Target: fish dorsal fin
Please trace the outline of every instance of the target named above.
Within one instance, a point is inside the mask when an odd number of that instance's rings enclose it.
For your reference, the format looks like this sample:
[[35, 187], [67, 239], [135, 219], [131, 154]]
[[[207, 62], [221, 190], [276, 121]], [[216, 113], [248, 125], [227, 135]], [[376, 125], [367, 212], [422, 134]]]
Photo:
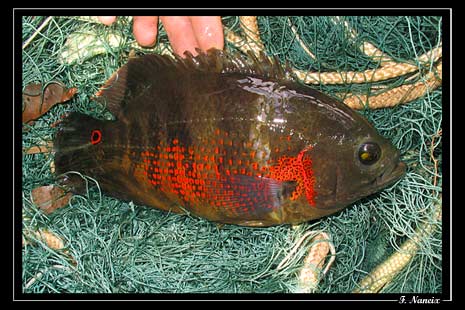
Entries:
[[166, 55], [150, 54], [139, 57], [129, 59], [128, 63], [122, 67], [110, 77], [99, 91], [95, 95], [96, 99], [103, 104], [118, 118], [124, 118], [124, 111], [126, 106], [138, 96], [150, 85], [155, 85], [159, 81], [161, 86], [166, 73], [167, 74], [196, 72], [195, 71], [226, 74], [239, 74], [250, 75], [284, 82], [296, 80], [288, 64], [284, 67], [280, 64], [279, 60], [276, 56], [268, 57], [262, 51], [258, 57], [249, 51], [247, 56], [237, 53], [230, 53], [213, 48], [205, 52], [197, 49], [198, 55], [194, 56], [189, 52], [185, 52], [185, 58], [182, 58], [177, 55], [173, 58]]
[[177, 57], [178, 61], [181, 61], [191, 67], [201, 71], [221, 73], [236, 73], [248, 75], [255, 75], [281, 81], [296, 81], [293, 73], [288, 64], [284, 67], [280, 64], [279, 59], [275, 56], [268, 57], [262, 50], [257, 57], [252, 51], [248, 51], [247, 55], [240, 54], [239, 52], [229, 53], [222, 50], [211, 48], [206, 53], [197, 48], [198, 56], [193, 56], [190, 52], [185, 52], [186, 58]]

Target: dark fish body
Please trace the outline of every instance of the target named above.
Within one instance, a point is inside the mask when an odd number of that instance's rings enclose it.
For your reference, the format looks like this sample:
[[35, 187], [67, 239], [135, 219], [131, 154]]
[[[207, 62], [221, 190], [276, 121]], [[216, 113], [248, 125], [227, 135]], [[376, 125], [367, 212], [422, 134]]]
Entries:
[[[322, 217], [338, 211], [355, 201], [377, 191], [399, 179], [405, 171], [405, 165], [399, 161], [399, 152], [361, 116], [337, 100], [295, 81], [288, 70], [283, 70], [276, 61], [271, 61], [264, 57], [259, 60], [251, 56], [247, 59], [211, 49], [207, 54], [174, 60], [158, 55], [147, 55], [131, 60], [111, 77], [99, 94], [100, 99], [115, 116], [116, 121], [101, 121], [82, 114], [72, 113], [63, 123], [55, 140], [56, 153], [55, 162], [57, 173], [64, 174], [69, 171], [78, 171], [97, 180], [102, 190], [110, 196], [165, 210], [190, 213], [217, 222], [251, 226], [267, 226], [288, 223], [298, 223]], [[76, 190], [80, 187], [71, 178], [63, 178], [64, 182]]]

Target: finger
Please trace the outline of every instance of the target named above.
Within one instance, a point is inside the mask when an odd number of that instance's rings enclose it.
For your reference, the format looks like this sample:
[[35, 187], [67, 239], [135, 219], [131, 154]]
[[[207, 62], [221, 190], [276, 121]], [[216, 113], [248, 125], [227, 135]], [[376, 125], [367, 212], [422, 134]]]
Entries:
[[205, 51], [211, 48], [223, 49], [224, 45], [224, 40], [223, 27], [220, 16], [191, 16], [190, 18], [195, 35], [201, 49]]
[[156, 43], [156, 39], [158, 27], [158, 16], [134, 16], [133, 28], [133, 32], [136, 40], [141, 46], [146, 47], [152, 47]]
[[194, 33], [190, 19], [186, 16], [160, 16], [160, 20], [161, 20], [163, 24], [171, 44], [175, 53], [184, 58], [184, 52], [187, 51], [191, 52], [193, 55], [197, 55], [195, 48], [199, 46]]
[[115, 22], [116, 18], [116, 16], [99, 16], [97, 17], [100, 22], [108, 26]]

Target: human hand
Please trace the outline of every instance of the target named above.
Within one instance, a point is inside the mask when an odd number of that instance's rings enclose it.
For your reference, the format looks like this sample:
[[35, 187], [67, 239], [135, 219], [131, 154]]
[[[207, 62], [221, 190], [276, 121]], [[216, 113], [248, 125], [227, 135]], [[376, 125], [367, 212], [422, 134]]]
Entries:
[[[213, 47], [223, 50], [224, 44], [224, 38], [222, 25], [220, 16], [160, 16], [160, 20], [163, 24], [173, 49], [175, 53], [183, 57], [185, 51], [189, 51], [194, 55], [198, 55], [194, 48], [199, 48], [205, 51]], [[150, 47], [155, 45], [158, 28], [158, 16], [133, 16], [133, 32], [136, 40], [141, 46]], [[104, 25], [110, 25], [116, 20], [116, 16], [98, 16], [98, 18]]]

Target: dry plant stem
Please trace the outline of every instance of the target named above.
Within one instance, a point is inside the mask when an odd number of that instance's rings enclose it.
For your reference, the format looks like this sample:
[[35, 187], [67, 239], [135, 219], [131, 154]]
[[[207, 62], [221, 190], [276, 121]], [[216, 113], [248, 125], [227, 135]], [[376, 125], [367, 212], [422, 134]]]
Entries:
[[308, 48], [304, 43], [300, 37], [300, 36], [289, 18], [288, 19], [288, 25], [290, 26], [291, 30], [294, 34], [295, 37], [297, 41], [305, 52], [307, 53], [307, 55], [313, 59], [316, 59], [316, 57]]
[[[391, 282], [394, 277], [409, 263], [416, 254], [418, 252], [421, 242], [430, 236], [435, 230], [438, 224], [434, 223], [425, 223], [416, 229], [414, 237], [404, 242], [400, 249], [393, 254], [385, 261], [378, 266], [359, 283], [359, 287], [353, 291], [356, 293], [377, 293], [384, 287]], [[434, 215], [433, 219], [436, 221], [441, 221], [441, 214], [442, 204], [437, 202], [434, 209]]]
[[[391, 255], [387, 260], [378, 266], [367, 276], [359, 283], [359, 287], [353, 291], [356, 293], [377, 293], [384, 287], [391, 282], [396, 275], [409, 263], [419, 250], [421, 242], [433, 234], [441, 221], [442, 215], [442, 208], [441, 197], [440, 201], [434, 205], [432, 222], [426, 223], [416, 228], [414, 237], [408, 240], [401, 246], [400, 250]], [[439, 130], [432, 138], [430, 154], [432, 160], [435, 166], [435, 174], [433, 180], [434, 185], [436, 186], [437, 176], [437, 168], [438, 162], [434, 156], [434, 140], [442, 134], [442, 130]], [[437, 192], [433, 189], [433, 196]]]
[[371, 69], [361, 72], [350, 71], [342, 72], [305, 72], [294, 68], [293, 71], [300, 80], [307, 84], [355, 84], [375, 82], [391, 79], [414, 72], [418, 70], [417, 66], [404, 63], [396, 63], [391, 65], [387, 65], [377, 69]]
[[[27, 289], [35, 283], [36, 281], [41, 279], [43, 275], [47, 270], [48, 269], [44, 268], [40, 271], [34, 276], [25, 284], [24, 288]], [[60, 265], [54, 265], [50, 268], [58, 269], [62, 269], [69, 270], [70, 268]]]
[[430, 156], [434, 164], [434, 169], [435, 167], [433, 181], [433, 186], [435, 186], [437, 185], [438, 167], [438, 161], [434, 156], [434, 152], [435, 146], [434, 148], [435, 139], [440, 136], [442, 135], [442, 129], [440, 129], [432, 138], [430, 152]]
[[442, 83], [442, 62], [439, 62], [434, 71], [428, 73], [425, 77], [426, 81], [420, 81], [413, 84], [400, 86], [377, 95], [370, 96], [364, 95], [352, 95], [344, 99], [344, 103], [354, 109], [362, 109], [367, 107], [373, 109], [391, 107], [396, 105], [414, 100], [439, 87]]
[[[407, 63], [397, 63], [369, 42], [364, 42], [361, 48], [365, 54], [375, 59], [380, 58], [381, 67], [376, 69], [372, 69], [361, 72], [350, 71], [346, 72], [306, 72], [296, 69], [293, 70], [297, 77], [305, 83], [310, 84], [335, 84], [376, 82], [390, 79], [418, 71], [418, 65]], [[257, 21], [255, 16], [240, 16], [241, 27], [245, 35], [245, 39], [243, 39], [230, 30], [226, 30], [226, 40], [233, 44], [242, 51], [246, 53], [250, 51], [257, 55], [264, 49], [263, 44], [260, 38]], [[413, 63], [422, 64], [433, 63], [439, 59], [442, 55], [442, 44], [427, 53], [417, 58]], [[305, 46], [298, 36], [296, 38], [310, 57], [313, 55]], [[170, 48], [162, 48], [162, 54], [172, 55]], [[356, 35], [346, 21], [345, 26], [352, 35]], [[90, 22], [94, 22], [94, 18], [84, 17], [81, 19]], [[134, 41], [133, 48], [139, 48]], [[295, 28], [291, 28], [296, 34]], [[340, 20], [337, 16], [335, 19]]]
[[[323, 232], [313, 231], [308, 231], [297, 240], [291, 250], [286, 256], [278, 265], [276, 269], [279, 271], [283, 269], [288, 265], [292, 258], [301, 246], [304, 240], [311, 236], [313, 243], [309, 250], [308, 254], [304, 260], [304, 264], [300, 272], [298, 280], [299, 285], [297, 291], [302, 293], [306, 292], [307, 293], [315, 291], [320, 280], [328, 271], [335, 259], [336, 253], [335, 248], [327, 234]], [[325, 259], [328, 255], [328, 252], [331, 252], [331, 257], [325, 268], [323, 269]]]
[[[359, 48], [366, 56], [370, 57], [375, 61], [380, 61], [381, 66], [389, 64], [394, 64], [393, 59], [369, 42], [365, 41]], [[356, 31], [349, 25], [348, 21], [342, 21], [340, 16], [336, 16], [330, 19], [336, 24], [343, 23], [345, 28], [352, 39], [356, 39], [357, 35]]]
[[[394, 78], [414, 72], [419, 70], [417, 65], [406, 63], [398, 63], [390, 61], [386, 61], [381, 68], [367, 70], [362, 72], [346, 71], [348, 72], [307, 72], [293, 68], [293, 71], [300, 80], [307, 84], [332, 84], [361, 83], [378, 82]], [[234, 31], [226, 30], [226, 40], [238, 48], [245, 53], [251, 51], [257, 56], [262, 49], [256, 44], [251, 44], [233, 32]], [[442, 55], [442, 44], [436, 48], [422, 55], [416, 59], [415, 63], [425, 64], [437, 61]], [[385, 54], [380, 51], [370, 43], [365, 42], [362, 48], [365, 49], [365, 53], [378, 57], [382, 57], [386, 60], [391, 58], [386, 58]]]
[[[330, 239], [326, 233], [321, 233], [314, 237], [313, 239], [315, 243], [310, 249], [308, 254], [304, 261], [304, 265], [299, 274], [299, 292], [304, 293], [310, 293], [315, 291], [319, 282], [329, 269], [335, 258], [335, 252], [334, 245], [329, 241]], [[323, 269], [324, 262], [330, 250], [332, 255], [330, 260], [324, 270]]]
[[[317, 84], [321, 82], [324, 84], [341, 84], [349, 82], [352, 83], [360, 83], [380, 81], [404, 75], [418, 70], [418, 66], [406, 63], [395, 62], [392, 58], [380, 50], [371, 43], [366, 41], [360, 46], [360, 50], [366, 55], [370, 57], [375, 61], [379, 61], [381, 66], [382, 67], [374, 70], [368, 70], [361, 72], [330, 73], [323, 73], [320, 75], [314, 73], [304, 74], [298, 70], [294, 72], [306, 83], [313, 83]], [[417, 58], [417, 62], [421, 64], [426, 64], [429, 62], [436, 62], [442, 55], [442, 42], [439, 46]], [[342, 22], [353, 40], [357, 37], [356, 31], [352, 29], [347, 21]], [[337, 16], [332, 19], [334, 23], [341, 23], [341, 18]]]
[[296, 241], [293, 247], [289, 253], [286, 256], [278, 265], [276, 269], [279, 270], [283, 269], [286, 265], [290, 259], [299, 248], [303, 241], [310, 235], [315, 235], [318, 233], [315, 231], [308, 231], [301, 237], [300, 237], [298, 241]]
[[32, 41], [40, 32], [51, 20], [53, 17], [54, 16], [49, 16], [29, 38], [29, 39], [25, 41], [22, 47], [23, 51]]

